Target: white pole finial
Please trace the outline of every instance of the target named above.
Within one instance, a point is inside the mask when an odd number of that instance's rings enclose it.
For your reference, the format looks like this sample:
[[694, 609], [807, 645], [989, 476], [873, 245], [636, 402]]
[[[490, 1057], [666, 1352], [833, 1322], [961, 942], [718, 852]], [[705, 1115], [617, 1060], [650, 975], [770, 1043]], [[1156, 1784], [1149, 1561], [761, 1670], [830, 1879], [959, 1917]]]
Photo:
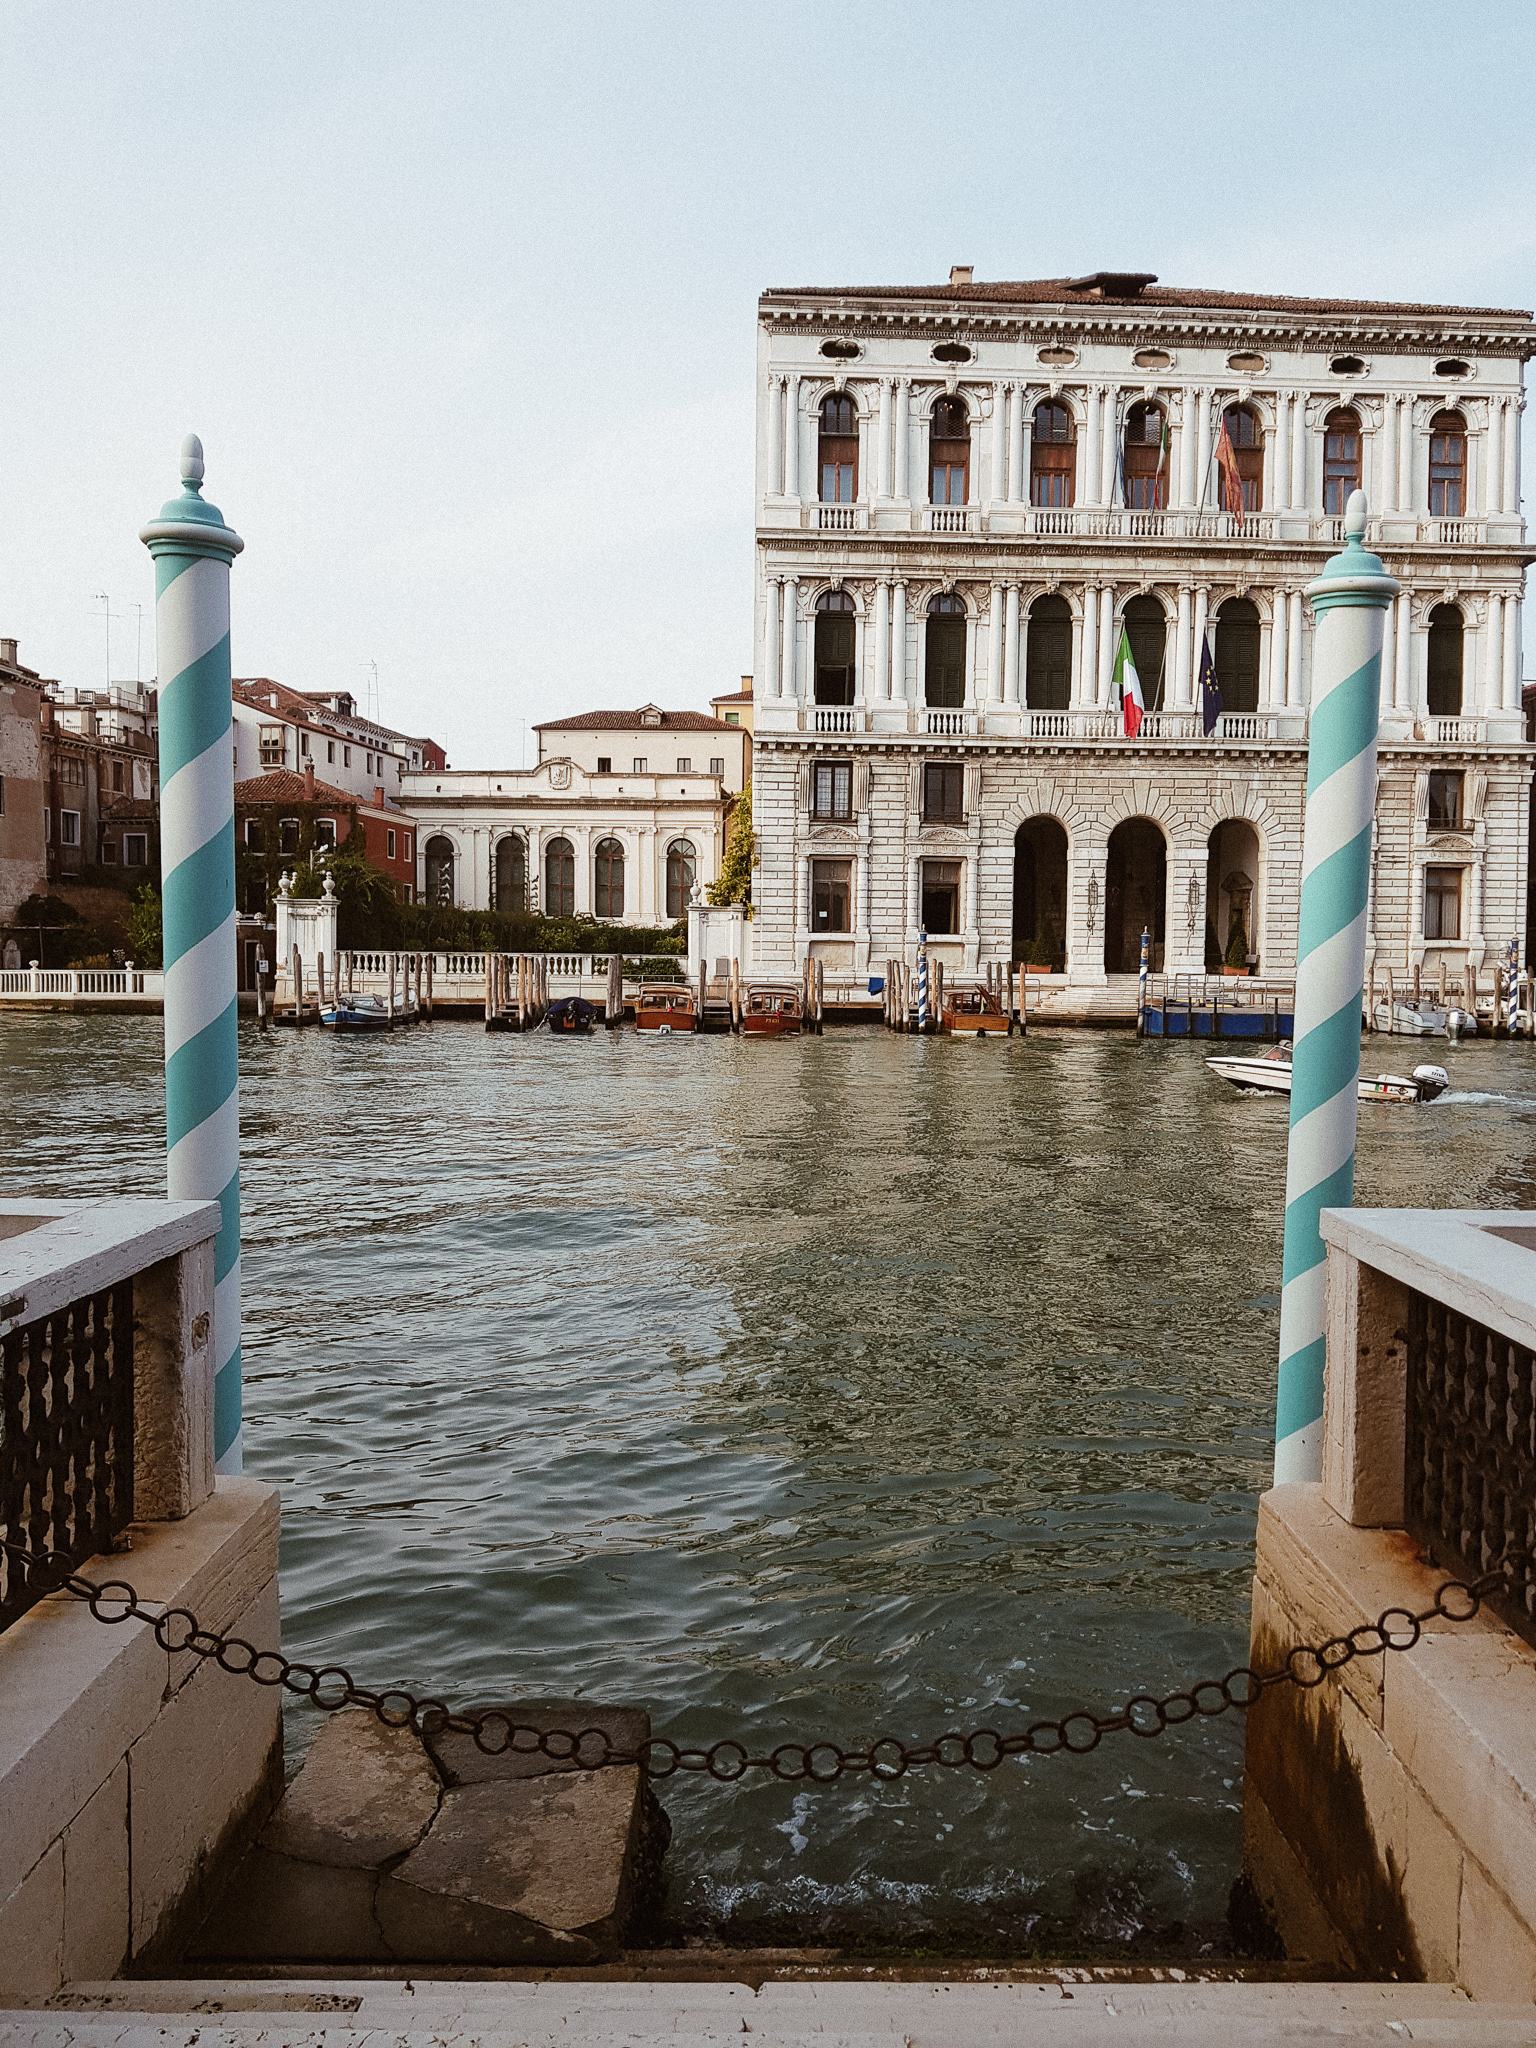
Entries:
[[1356, 488], [1350, 494], [1346, 505], [1344, 527], [1346, 540], [1362, 540], [1364, 535], [1367, 521], [1367, 500], [1365, 490]]
[[194, 433], [189, 433], [181, 444], [180, 471], [183, 482], [200, 486], [204, 478], [204, 462], [203, 447], [199, 437]]

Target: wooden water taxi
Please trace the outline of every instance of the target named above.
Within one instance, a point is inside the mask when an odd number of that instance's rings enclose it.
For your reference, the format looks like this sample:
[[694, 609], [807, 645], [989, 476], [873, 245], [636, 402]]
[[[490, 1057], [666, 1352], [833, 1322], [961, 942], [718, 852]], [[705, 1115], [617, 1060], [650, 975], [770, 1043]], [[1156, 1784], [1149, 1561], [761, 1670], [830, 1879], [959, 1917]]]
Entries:
[[958, 1035], [1012, 1035], [1013, 1020], [1004, 1011], [991, 990], [979, 986], [946, 988], [939, 1021], [940, 1032]]
[[699, 1028], [696, 995], [687, 985], [680, 982], [641, 986], [636, 1003], [635, 1018], [637, 1030], [662, 1035], [697, 1032]]
[[792, 984], [748, 987], [742, 1004], [740, 1026], [741, 1035], [756, 1037], [773, 1037], [801, 1033], [804, 1025], [804, 1009], [803, 990]]

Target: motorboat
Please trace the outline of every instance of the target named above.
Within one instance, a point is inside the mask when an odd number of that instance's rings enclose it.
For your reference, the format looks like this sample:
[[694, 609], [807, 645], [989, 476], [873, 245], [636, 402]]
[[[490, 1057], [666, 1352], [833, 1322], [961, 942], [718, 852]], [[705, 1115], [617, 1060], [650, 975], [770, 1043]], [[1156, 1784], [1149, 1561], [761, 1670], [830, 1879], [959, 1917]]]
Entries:
[[394, 1021], [382, 1000], [378, 996], [343, 993], [321, 1007], [320, 1020], [322, 1026], [341, 1032], [375, 1032], [392, 1030]]
[[551, 1032], [569, 1034], [590, 1034], [597, 1014], [596, 1007], [590, 1002], [578, 996], [569, 996], [551, 1004], [546, 1018]]
[[804, 1022], [803, 991], [795, 984], [749, 986], [745, 992], [740, 1019], [740, 1031], [743, 1036], [762, 1038], [801, 1034]]
[[[1290, 1095], [1292, 1084], [1292, 1042], [1283, 1040], [1263, 1054], [1244, 1058], [1208, 1057], [1206, 1064], [1219, 1076], [1243, 1091]], [[1445, 1092], [1450, 1084], [1446, 1070], [1436, 1064], [1417, 1065], [1410, 1077], [1382, 1074], [1372, 1077], [1361, 1075], [1356, 1086], [1360, 1102], [1431, 1102]]]
[[957, 1035], [1012, 1035], [1013, 1020], [1003, 1009], [992, 992], [980, 985], [965, 987], [946, 988], [939, 1021], [940, 1032]]
[[696, 997], [687, 984], [679, 982], [641, 985], [635, 1007], [636, 1030], [663, 1035], [698, 1032], [699, 1027]]
[[1448, 1011], [1445, 1007], [1426, 1001], [1417, 1004], [1401, 999], [1390, 1006], [1384, 999], [1376, 1004], [1373, 1022], [1377, 1033], [1408, 1036], [1447, 1036]]

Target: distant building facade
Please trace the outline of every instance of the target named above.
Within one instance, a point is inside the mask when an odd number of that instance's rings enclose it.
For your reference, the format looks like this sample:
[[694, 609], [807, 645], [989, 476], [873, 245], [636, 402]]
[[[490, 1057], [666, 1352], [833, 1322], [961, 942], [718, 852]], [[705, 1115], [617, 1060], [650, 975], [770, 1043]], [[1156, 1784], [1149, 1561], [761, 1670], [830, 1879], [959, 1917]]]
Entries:
[[750, 727], [689, 711], [668, 711], [649, 704], [632, 711], [599, 711], [537, 724], [538, 760], [565, 759], [592, 776], [625, 780], [641, 774], [659, 778], [711, 776], [730, 794], [739, 793], [750, 773]]
[[267, 678], [236, 679], [232, 687], [236, 781], [247, 780], [266, 770], [283, 769], [302, 775], [308, 766], [329, 786], [346, 790], [366, 803], [376, 786], [397, 798], [405, 775], [447, 765], [443, 749], [432, 739], [402, 734], [360, 716], [350, 692], [300, 692]]
[[278, 768], [234, 785], [236, 848], [261, 859], [246, 866], [249, 879], [242, 911], [262, 911], [275, 895], [277, 875], [282, 868], [346, 847], [360, 828], [364, 856], [392, 885], [398, 902], [411, 903], [415, 897], [417, 820], [377, 786], [366, 801], [349, 791], [319, 781], [310, 764], [300, 773]]
[[[767, 291], [758, 308], [754, 753], [758, 962], [789, 971], [811, 952], [854, 974], [911, 951], [922, 928], [956, 967], [1030, 958], [1089, 988], [1134, 973], [1144, 925], [1159, 968], [1199, 973], [1236, 943], [1267, 974], [1294, 972], [1313, 629], [1303, 590], [1339, 545], [1348, 492], [1369, 492], [1368, 540], [1403, 586], [1387, 617], [1368, 955], [1377, 968], [1477, 964], [1525, 928], [1532, 757], [1521, 711], [1521, 614], [1527, 550], [1519, 489], [1523, 368], [1536, 343], [1529, 313], [1160, 290], [1138, 275], [982, 285], [958, 269], [947, 287]], [[1123, 634], [1142, 678], [1148, 717], [1127, 738], [1112, 676]], [[1225, 709], [1207, 738], [1198, 706], [1199, 653], [1209, 631]]]
[[49, 879], [63, 883], [82, 879], [90, 868], [144, 870], [143, 878], [159, 889], [159, 793], [157, 692], [150, 686], [120, 684], [97, 690], [70, 688], [50, 681], [45, 687], [41, 716], [46, 793], [44, 821]]
[[0, 964], [23, 965], [19, 946], [6, 929], [19, 905], [46, 888], [44, 813], [47, 800], [42, 741], [41, 712], [44, 684], [40, 674], [19, 664], [16, 639], [0, 639]]

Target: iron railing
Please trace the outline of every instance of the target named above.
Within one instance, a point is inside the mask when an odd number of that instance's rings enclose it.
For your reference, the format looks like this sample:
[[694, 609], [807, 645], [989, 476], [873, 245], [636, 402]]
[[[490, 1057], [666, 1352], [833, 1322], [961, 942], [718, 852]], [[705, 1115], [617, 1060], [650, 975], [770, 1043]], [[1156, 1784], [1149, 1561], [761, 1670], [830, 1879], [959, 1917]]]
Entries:
[[[1494, 1558], [1531, 1551], [1536, 1539], [1536, 1352], [1430, 1297], [1414, 1292], [1409, 1296], [1405, 1498], [1407, 1529], [1441, 1567], [1478, 1575]], [[1536, 1645], [1536, 1565], [1524, 1563], [1506, 1591], [1490, 1596], [1490, 1606], [1507, 1624]]]
[[[0, 1340], [0, 1539], [60, 1553], [77, 1563], [110, 1550], [133, 1517], [134, 1407], [133, 1283], [131, 1277], [8, 1331]], [[0, 1633], [51, 1589], [28, 1579], [0, 1549]]]

